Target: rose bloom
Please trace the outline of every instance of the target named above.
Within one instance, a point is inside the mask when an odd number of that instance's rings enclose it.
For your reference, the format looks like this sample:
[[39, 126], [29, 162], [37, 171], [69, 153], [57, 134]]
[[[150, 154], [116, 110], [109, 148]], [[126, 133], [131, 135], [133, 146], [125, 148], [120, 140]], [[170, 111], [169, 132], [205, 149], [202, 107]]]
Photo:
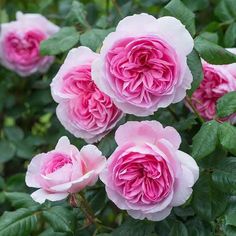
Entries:
[[92, 65], [92, 77], [98, 87], [112, 98], [115, 103], [123, 112], [140, 116], [150, 115], [159, 108], [166, 107], [172, 103], [176, 103], [182, 100], [185, 96], [186, 92], [191, 86], [192, 76], [187, 64], [187, 55], [193, 50], [193, 39], [182, 23], [174, 17], [162, 17], [157, 19], [150, 15], [142, 13], [138, 15], [129, 16], [120, 21], [115, 32], [110, 33], [104, 40], [100, 56]]
[[190, 196], [192, 192], [192, 187], [199, 176], [199, 169], [196, 163], [192, 157], [178, 149], [181, 142], [181, 138], [177, 131], [171, 127], [163, 127], [158, 121], [144, 121], [140, 122], [132, 121], [120, 126], [116, 132], [115, 137], [118, 146], [107, 162], [106, 168], [101, 172], [100, 177], [106, 187], [106, 191], [108, 196], [120, 209], [127, 210], [129, 215], [136, 219], [142, 219], [146, 218], [153, 221], [160, 221], [167, 217], [170, 213], [173, 207], [184, 204]]
[[16, 21], [1, 24], [0, 45], [0, 61], [2, 65], [9, 69], [14, 71], [22, 76], [28, 76], [36, 72], [44, 73], [49, 67], [53, 61], [54, 58], [50, 56], [46, 56], [44, 57], [40, 56], [39, 50], [40, 42], [48, 38], [59, 30], [59, 27], [47, 20], [46, 18], [39, 14], [22, 14], [21, 12], [17, 12], [16, 17]]
[[96, 146], [90, 145], [85, 146], [79, 151], [75, 146], [71, 145], [67, 137], [64, 136], [59, 139], [55, 149], [49, 152], [36, 155], [30, 162], [26, 175], [26, 183], [28, 187], [40, 188], [31, 195], [36, 202], [43, 203], [47, 199], [51, 201], [56, 201], [64, 199], [71, 193], [75, 193], [86, 187], [95, 184], [98, 178], [98, 175], [104, 167], [106, 160]]
[[85, 139], [87, 142], [92, 143], [98, 141], [110, 131], [117, 123], [124, 114], [119, 110], [108, 96], [99, 90], [91, 78], [91, 63], [99, 56], [88, 48], [84, 47], [80, 47], [71, 50], [67, 56], [64, 63], [51, 83], [51, 90], [53, 98], [58, 104], [56, 112], [58, 118], [64, 127], [75, 136]]
[[[203, 61], [202, 66], [203, 64], [203, 69], [204, 77], [199, 86], [194, 92], [192, 96], [192, 103], [196, 109], [204, 119], [209, 120], [213, 119], [216, 114], [216, 106], [217, 100], [223, 96], [227, 93], [232, 91], [236, 91], [236, 76], [232, 73], [236, 73], [236, 68], [235, 63], [231, 65], [213, 65], [206, 63], [208, 62]], [[228, 117], [221, 120], [228, 120], [234, 123], [236, 120], [236, 115], [232, 115]]]

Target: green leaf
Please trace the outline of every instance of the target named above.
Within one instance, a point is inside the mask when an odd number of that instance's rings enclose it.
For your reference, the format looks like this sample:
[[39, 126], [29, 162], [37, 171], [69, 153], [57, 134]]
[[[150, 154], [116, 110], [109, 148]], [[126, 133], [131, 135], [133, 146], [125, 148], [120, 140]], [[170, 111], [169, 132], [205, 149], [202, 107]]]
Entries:
[[224, 38], [224, 46], [229, 48], [235, 46], [236, 40], [236, 22], [233, 22], [233, 23], [229, 25], [225, 33]]
[[0, 163], [2, 163], [6, 162], [10, 160], [14, 157], [15, 151], [15, 146], [11, 143], [7, 141], [3, 140], [1, 141], [0, 142]]
[[213, 152], [216, 148], [218, 141], [218, 137], [217, 135], [218, 131], [219, 123], [213, 120], [214, 121], [211, 121], [204, 123], [198, 132], [193, 138], [192, 153], [193, 157], [197, 159], [201, 159], [207, 156]]
[[112, 28], [107, 30], [99, 29], [94, 29], [87, 31], [81, 35], [80, 40], [82, 46], [86, 46], [95, 51], [100, 47], [102, 46], [102, 43], [105, 38], [110, 32], [114, 31], [114, 28]]
[[190, 236], [214, 236], [212, 232], [212, 229], [210, 223], [211, 222], [201, 221], [199, 218], [195, 217], [186, 222], [185, 225], [187, 226], [188, 232]]
[[186, 27], [191, 34], [194, 35], [196, 30], [195, 27], [195, 14], [188, 8], [179, 0], [172, 0], [165, 6], [164, 10], [164, 14], [173, 16], [180, 20]]
[[40, 51], [41, 55], [56, 55], [69, 50], [70, 49], [76, 44], [78, 43], [79, 39], [79, 34], [74, 27], [62, 27], [59, 32], [55, 34], [50, 38], [44, 41], [40, 44]]
[[70, 234], [66, 233], [62, 233], [54, 232], [52, 228], [50, 228], [46, 230], [39, 235], [40, 236], [67, 236]]
[[37, 212], [33, 209], [28, 209], [22, 208], [12, 212], [6, 212], [1, 216], [0, 221], [0, 235], [3, 236], [29, 236], [32, 231], [36, 229], [37, 223]]
[[194, 48], [193, 50], [187, 57], [187, 63], [191, 72], [193, 77], [193, 81], [191, 85], [191, 89], [187, 91], [187, 92], [190, 97], [193, 93], [199, 86], [203, 78], [203, 72], [202, 67], [201, 60], [198, 54]]
[[236, 193], [236, 158], [234, 157], [227, 157], [229, 158], [224, 158], [217, 166], [213, 171], [212, 178], [213, 181], [220, 190], [225, 192], [232, 193]]
[[14, 141], [19, 141], [23, 139], [24, 135], [23, 130], [20, 128], [16, 126], [12, 127], [5, 127], [4, 130], [9, 140]]
[[60, 206], [56, 206], [44, 211], [43, 212], [43, 216], [51, 226], [55, 232], [67, 232], [73, 234], [75, 226], [74, 217], [74, 216], [71, 211], [70, 212], [67, 208]]
[[215, 9], [215, 15], [223, 22], [232, 20], [236, 19], [236, 9], [235, 0], [221, 0]]
[[17, 156], [22, 158], [25, 159], [31, 159], [33, 157], [34, 153], [34, 148], [30, 145], [25, 140], [21, 140], [23, 141], [16, 143], [16, 154]]
[[179, 221], [177, 222], [173, 225], [169, 234], [169, 236], [188, 236], [188, 232], [186, 227], [185, 226], [182, 222]]
[[225, 210], [227, 206], [228, 196], [224, 193], [219, 191], [214, 185], [211, 179], [211, 175], [202, 175], [194, 187], [194, 192], [192, 201], [193, 205], [193, 207], [198, 215], [202, 218], [208, 221], [214, 220], [217, 217], [221, 215]]
[[26, 193], [16, 192], [6, 192], [4, 193], [6, 197], [12, 204], [15, 208], [25, 208], [38, 206], [39, 204], [34, 201], [33, 200], [30, 195]]
[[25, 178], [25, 174], [19, 173], [14, 175], [13, 175], [8, 178], [6, 182], [6, 191], [11, 192], [17, 191], [20, 192], [26, 191]]
[[107, 157], [111, 155], [114, 151], [117, 146], [117, 145], [114, 139], [114, 135], [110, 133], [101, 140], [98, 145], [99, 151], [100, 149], [103, 154], [103, 155]]
[[154, 231], [154, 227], [155, 225], [151, 222], [147, 222], [134, 220], [132, 219], [128, 219], [127, 221], [113, 231], [112, 236], [135, 236], [133, 235], [138, 236], [151, 235]]
[[226, 94], [217, 100], [217, 115], [220, 117], [225, 117], [230, 115], [236, 112], [236, 91], [234, 91]]
[[87, 13], [84, 4], [79, 1], [75, 1], [75, 0], [72, 3], [71, 8], [66, 18], [68, 22], [68, 24], [75, 24], [79, 23], [80, 24], [86, 28], [90, 27], [89, 24], [86, 19]]
[[236, 61], [236, 55], [228, 51], [222, 47], [200, 36], [199, 36], [195, 38], [195, 48], [203, 59], [208, 62], [212, 64], [226, 64], [235, 63]]
[[200, 34], [201, 37], [216, 44], [218, 44], [219, 38], [218, 34], [216, 33], [208, 32], [204, 32]]
[[226, 122], [222, 124], [221, 123], [219, 130], [219, 138], [220, 142], [224, 149], [225, 149], [235, 155], [236, 155], [236, 127], [233, 126]]
[[199, 0], [195, 1], [189, 0], [183, 0], [183, 3], [189, 8], [193, 11], [197, 11], [202, 10], [208, 7], [209, 5], [209, 0]]

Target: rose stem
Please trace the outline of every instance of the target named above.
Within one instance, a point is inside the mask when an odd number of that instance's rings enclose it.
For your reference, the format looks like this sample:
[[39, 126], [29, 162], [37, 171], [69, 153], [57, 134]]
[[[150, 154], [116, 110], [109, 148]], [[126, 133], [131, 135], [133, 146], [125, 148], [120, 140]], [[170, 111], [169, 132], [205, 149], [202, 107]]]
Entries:
[[204, 120], [196, 109], [192, 103], [191, 98], [188, 96], [186, 96], [186, 100], [189, 105], [197, 116], [201, 123], [202, 123], [206, 122]]

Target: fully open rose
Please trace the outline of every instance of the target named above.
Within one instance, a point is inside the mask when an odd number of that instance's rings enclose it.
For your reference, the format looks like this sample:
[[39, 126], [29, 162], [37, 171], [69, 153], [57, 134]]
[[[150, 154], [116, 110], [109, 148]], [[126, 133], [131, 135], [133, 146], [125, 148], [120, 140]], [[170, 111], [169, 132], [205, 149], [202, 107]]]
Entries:
[[[216, 104], [218, 99], [227, 93], [232, 91], [236, 91], [236, 64], [226, 65], [212, 65], [208, 63], [203, 61], [203, 67], [204, 77], [199, 87], [195, 91], [192, 96], [192, 102], [194, 106], [203, 118], [207, 120], [210, 120], [214, 118], [216, 114]], [[235, 114], [230, 116], [223, 119], [224, 120], [228, 120], [235, 124], [236, 118]]]
[[182, 100], [185, 96], [186, 92], [191, 86], [192, 76], [186, 62], [187, 56], [193, 49], [193, 39], [182, 23], [178, 20], [172, 17], [164, 17], [157, 19], [150, 15], [144, 14], [129, 16], [120, 21], [115, 32], [110, 33], [104, 40], [100, 57], [93, 62], [92, 69], [92, 77], [98, 87], [112, 98], [115, 103], [123, 112], [143, 116], [149, 115], [161, 107], [166, 107], [172, 103], [176, 103]]
[[146, 218], [150, 220], [157, 221], [161, 220], [169, 215], [173, 207], [184, 204], [190, 196], [192, 192], [192, 187], [198, 178], [199, 174], [199, 169], [196, 163], [192, 157], [178, 149], [181, 142], [181, 138], [177, 131], [171, 127], [167, 127], [163, 128], [159, 122], [155, 121], [144, 121], [140, 122], [128, 122], [117, 129], [115, 137], [118, 146], [107, 162], [107, 166], [100, 175], [101, 180], [105, 183], [108, 196], [120, 209], [127, 210], [129, 215], [137, 219], [142, 219]]
[[61, 137], [55, 149], [49, 152], [36, 155], [30, 162], [26, 175], [26, 183], [28, 187], [40, 188], [31, 195], [36, 202], [43, 203], [47, 199], [52, 201], [56, 201], [64, 199], [71, 193], [75, 193], [86, 187], [95, 184], [98, 178], [98, 175], [104, 167], [106, 159], [96, 147], [92, 145], [85, 146], [79, 151], [75, 146], [71, 145], [67, 137]]
[[1, 24], [0, 45], [0, 61], [3, 65], [9, 69], [14, 71], [22, 76], [27, 76], [32, 74], [36, 72], [45, 72], [49, 67], [53, 61], [53, 57], [49, 56], [40, 56], [39, 50], [40, 42], [46, 39], [57, 32], [60, 28], [46, 19], [46, 18], [39, 14], [22, 14], [21, 12], [17, 12], [16, 17], [16, 21]]
[[86, 141], [91, 143], [99, 140], [109, 132], [117, 123], [121, 118], [123, 114], [115, 105], [112, 101], [109, 96], [100, 91], [91, 79], [91, 63], [99, 56], [88, 48], [84, 47], [79, 47], [70, 51], [64, 63], [53, 80], [51, 86], [52, 95], [55, 101], [59, 103], [57, 110], [57, 117], [65, 128], [77, 137], [84, 138]]

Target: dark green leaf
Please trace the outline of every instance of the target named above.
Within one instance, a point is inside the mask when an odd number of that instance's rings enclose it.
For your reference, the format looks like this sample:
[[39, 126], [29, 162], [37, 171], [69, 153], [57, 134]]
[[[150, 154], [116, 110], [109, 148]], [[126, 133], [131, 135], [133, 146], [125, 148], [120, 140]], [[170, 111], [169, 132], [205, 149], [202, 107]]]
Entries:
[[33, 200], [30, 195], [26, 193], [16, 192], [5, 192], [5, 194], [6, 198], [10, 201], [15, 208], [25, 208], [38, 206], [38, 204], [34, 201]]
[[75, 24], [79, 23], [80, 24], [86, 28], [90, 26], [89, 25], [86, 19], [87, 12], [86, 12], [84, 4], [83, 5], [80, 1], [76, 1], [74, 0], [72, 3], [70, 11], [66, 17], [69, 24]]
[[214, 170], [212, 175], [212, 179], [218, 188], [222, 191], [227, 192], [231, 192], [236, 193], [236, 158], [232, 157], [229, 157], [222, 160]]
[[171, 0], [164, 8], [167, 14], [164, 15], [170, 15], [175, 17], [181, 21], [186, 27], [192, 35], [195, 35], [195, 16], [193, 12], [188, 8], [179, 0]]
[[218, 42], [219, 38], [217, 33], [205, 32], [204, 32], [200, 34], [201, 37], [207, 40], [216, 44], [218, 44]]
[[21, 128], [20, 128], [16, 126], [12, 127], [5, 127], [4, 130], [9, 140], [14, 141], [18, 141], [23, 139], [24, 135], [24, 134]]
[[32, 231], [36, 228], [37, 222], [37, 214], [35, 210], [22, 208], [12, 212], [6, 212], [1, 216], [0, 221], [0, 235], [3, 236], [29, 236]]
[[76, 44], [78, 43], [79, 39], [79, 34], [74, 27], [63, 27], [65, 28], [61, 28], [59, 32], [57, 33], [52, 37], [44, 41], [40, 44], [40, 53], [43, 55], [56, 55], [69, 50], [71, 48]]
[[236, 91], [234, 91], [226, 94], [217, 100], [217, 115], [220, 117], [225, 117], [230, 115], [236, 112]]
[[6, 182], [6, 191], [12, 192], [17, 191], [22, 192], [20, 191], [24, 191], [26, 190], [25, 179], [25, 174], [24, 174], [18, 173], [20, 174], [16, 174], [9, 177]]
[[200, 36], [199, 36], [195, 38], [195, 48], [203, 59], [208, 62], [212, 64], [226, 64], [235, 63], [236, 61], [236, 55], [235, 55], [232, 53], [231, 53], [222, 47], [214, 43], [207, 40]]
[[215, 121], [210, 121], [205, 123], [204, 123], [198, 132], [193, 138], [193, 149], [192, 154], [194, 158], [199, 159], [203, 158], [207, 156], [215, 150], [218, 141], [218, 137], [217, 135], [218, 131], [219, 123]]
[[219, 216], [223, 213], [227, 206], [228, 196], [224, 193], [219, 191], [213, 184], [211, 179], [211, 175], [202, 175], [194, 187], [193, 202], [193, 206], [197, 214], [202, 218], [208, 221], [214, 220], [215, 218]]
[[202, 221], [196, 217], [194, 217], [186, 222], [186, 224], [185, 224], [188, 230], [189, 235], [192, 236], [215, 236], [212, 232], [212, 228], [210, 224], [210, 222]]
[[236, 22], [235, 22], [231, 24], [230, 24], [225, 33], [224, 38], [224, 46], [229, 48], [235, 46], [236, 40]]
[[173, 225], [169, 234], [169, 236], [188, 236], [188, 232], [186, 227], [185, 226], [182, 222], [179, 221], [177, 222]]
[[34, 148], [30, 145], [24, 140], [20, 141], [22, 142], [17, 142], [16, 145], [16, 154], [17, 156], [22, 158], [25, 159], [31, 159], [33, 157], [34, 153]]
[[193, 50], [187, 57], [187, 63], [191, 72], [193, 77], [193, 81], [191, 85], [191, 89], [187, 91], [188, 95], [191, 96], [195, 90], [199, 87], [199, 85], [203, 78], [203, 72], [202, 67], [201, 60], [198, 54], [194, 48]]
[[14, 157], [15, 151], [15, 146], [11, 143], [7, 141], [3, 140], [1, 141], [0, 142], [0, 163], [2, 163], [6, 162], [10, 160]]
[[40, 236], [67, 236], [71, 234], [67, 233], [64, 233], [54, 232], [52, 228], [50, 228], [46, 230], [39, 235]]
[[197, 11], [202, 10], [208, 7], [209, 5], [209, 0], [198, 0], [194, 1], [190, 0], [183, 0], [183, 3], [189, 8], [193, 11]]
[[43, 212], [43, 216], [48, 222], [51, 226], [55, 232], [68, 232], [72, 234], [74, 231], [75, 224], [74, 220], [74, 216], [71, 211], [70, 212], [67, 208], [60, 206], [56, 206], [44, 211]]
[[215, 9], [215, 13], [218, 18], [223, 22], [232, 20], [236, 19], [236, 7], [235, 0], [221, 0]]
[[112, 236], [135, 236], [133, 235], [138, 236], [151, 235], [154, 231], [154, 224], [151, 222], [147, 222], [139, 221], [131, 219], [128, 219], [128, 220], [116, 229], [113, 231]]
[[225, 149], [235, 155], [236, 155], [236, 127], [233, 126], [226, 122], [226, 123], [221, 124], [219, 130], [219, 138], [220, 142], [224, 149]]
[[102, 43], [104, 39], [108, 34], [114, 30], [114, 28], [112, 28], [107, 30], [97, 29], [93, 29], [86, 32], [81, 35], [80, 39], [81, 45], [86, 46], [95, 51], [100, 47], [102, 46]]

